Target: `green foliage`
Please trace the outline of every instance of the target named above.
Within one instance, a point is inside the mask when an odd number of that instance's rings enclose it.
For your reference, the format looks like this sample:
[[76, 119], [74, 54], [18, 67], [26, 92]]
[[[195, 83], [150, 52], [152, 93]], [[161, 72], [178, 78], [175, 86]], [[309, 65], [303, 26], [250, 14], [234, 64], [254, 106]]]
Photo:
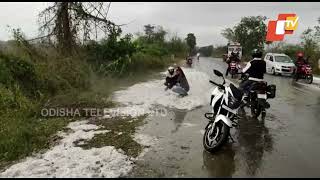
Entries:
[[49, 146], [53, 143], [49, 141], [54, 139], [53, 137], [56, 132], [60, 130], [67, 125], [68, 121], [64, 119], [58, 118], [47, 120], [40, 121], [31, 118], [25, 115], [25, 112], [21, 111], [17, 111], [15, 114], [11, 113], [3, 114], [0, 119], [0, 124], [1, 128], [0, 135], [1, 139], [0, 144], [0, 168], [1, 168], [9, 164], [10, 161], [14, 161], [25, 157], [29, 155], [33, 152], [37, 152], [45, 148], [49, 148]]
[[114, 35], [110, 34], [107, 38], [98, 43], [96, 42], [91, 42], [86, 45], [85, 49], [88, 53], [87, 60], [99, 74], [117, 76], [122, 76], [135, 71], [140, 71], [142, 67], [147, 68], [158, 68], [163, 66], [169, 62], [167, 60], [172, 54], [177, 55], [185, 55], [187, 47], [185, 42], [176, 36], [169, 41], [165, 41], [165, 37], [167, 33], [161, 26], [156, 27], [149, 25], [145, 25], [145, 34], [140, 34], [134, 41], [132, 35], [127, 35], [122, 38], [119, 37], [120, 34]]
[[189, 33], [188, 35], [187, 33], [186, 41], [189, 48], [189, 54], [194, 54], [194, 52], [196, 44], [196, 38], [194, 34], [193, 33]]
[[221, 35], [227, 39], [228, 40], [232, 42], [236, 42], [237, 38], [236, 38], [234, 30], [230, 28], [228, 28], [224, 29], [221, 33]]
[[37, 76], [36, 78], [35, 68], [33, 64], [29, 62], [18, 57], [13, 56], [9, 56], [2, 54], [0, 54], [0, 83], [9, 88], [13, 88], [14, 85], [18, 84], [22, 90], [26, 95], [30, 97], [34, 97], [37, 89], [38, 83]]
[[266, 42], [266, 29], [267, 31], [266, 24], [263, 22], [267, 19], [266, 18], [265, 16], [251, 16], [247, 17], [243, 17], [240, 22], [235, 26], [232, 28], [226, 28], [222, 33], [223, 36], [230, 41], [234, 41], [238, 42], [242, 45], [243, 49], [243, 55], [245, 56], [249, 54], [254, 48], [258, 48], [263, 49]]
[[87, 61], [95, 67], [95, 69], [100, 69], [98, 68], [102, 65], [103, 66], [109, 63], [114, 61], [118, 61], [119, 59], [123, 59], [128, 56], [132, 56], [138, 49], [136, 43], [131, 42], [132, 38], [132, 34], [128, 34], [121, 38], [111, 34], [105, 39], [98, 43], [98, 42], [93, 41], [85, 46], [85, 49], [88, 53], [87, 58], [88, 56]]
[[166, 42], [166, 48], [168, 49], [170, 54], [176, 54], [182, 57], [185, 56], [186, 51], [187, 53], [188, 47], [185, 41], [184, 41], [180, 38], [176, 36], [175, 36], [171, 38], [169, 42]]
[[314, 72], [316, 73], [320, 73], [319, 64], [318, 66], [318, 61], [320, 58], [320, 43], [319, 45], [320, 37], [320, 26], [314, 26], [314, 28], [313, 29], [309, 28], [303, 32], [301, 37], [302, 39], [302, 45], [304, 52], [307, 57], [309, 57], [309, 62], [313, 68]]
[[[39, 120], [40, 111], [44, 106], [63, 107], [109, 107], [115, 105], [108, 98], [112, 91], [120, 87], [119, 82], [133, 74], [137, 75], [139, 73], [146, 77], [146, 74], [173, 62], [171, 55], [181, 54], [185, 55], [187, 45], [184, 41], [177, 37], [172, 38], [169, 42], [165, 40], [166, 31], [159, 27], [151, 32], [149, 40], [145, 34], [134, 40], [131, 34], [120, 37], [120, 34], [111, 34], [105, 39], [99, 42], [92, 41], [83, 46], [79, 46], [78, 53], [79, 54], [67, 57], [60, 54], [58, 50], [46, 43], [42, 42], [36, 42], [32, 44], [25, 39], [21, 30], [14, 30], [14, 40], [1, 47], [0, 52], [0, 153], [0, 168], [4, 166], [9, 162], [25, 157], [44, 148], [48, 148], [50, 145], [55, 133], [65, 127], [68, 122], [66, 119], [54, 118]], [[128, 79], [126, 84], [134, 83], [136, 79]], [[122, 78], [110, 77], [104, 77], [111, 75]], [[95, 81], [93, 77], [98, 77], [99, 81]]]
[[2, 113], [6, 113], [10, 111], [25, 111], [30, 110], [33, 106], [30, 100], [25, 96], [23, 94], [21, 91], [21, 90], [17, 84], [15, 84], [13, 88], [10, 89], [0, 85], [0, 112]]

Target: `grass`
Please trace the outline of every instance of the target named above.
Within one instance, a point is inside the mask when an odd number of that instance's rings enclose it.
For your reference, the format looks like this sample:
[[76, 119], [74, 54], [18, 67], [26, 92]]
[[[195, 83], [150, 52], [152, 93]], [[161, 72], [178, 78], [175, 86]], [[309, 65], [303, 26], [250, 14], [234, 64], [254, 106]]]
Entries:
[[45, 119], [41, 120], [32, 118], [25, 116], [25, 113], [19, 112], [14, 113], [9, 113], [1, 115], [0, 122], [1, 129], [0, 134], [1, 138], [0, 145], [0, 170], [12, 162], [26, 157], [30, 155], [34, 152], [38, 152], [41, 150], [49, 148], [57, 139], [55, 133], [63, 129], [71, 120], [64, 118], [59, 118]]
[[[38, 102], [30, 99], [31, 107], [27, 106], [23, 109], [19, 108], [15, 109], [6, 108], [6, 111], [1, 111], [0, 120], [0, 169], [3, 169], [17, 161], [33, 154], [40, 152], [49, 148], [60, 139], [56, 134], [59, 131], [64, 130], [68, 123], [78, 119], [76, 118], [57, 117], [45, 118], [40, 116], [40, 110], [44, 107], [53, 107], [82, 108], [86, 107], [93, 108], [107, 108], [116, 106], [117, 104], [111, 100], [110, 96], [114, 91], [122, 89], [132, 85], [138, 82], [145, 81], [153, 77], [156, 72], [174, 61], [167, 60], [165, 64], [153, 66], [147, 65], [147, 70], [139, 68], [136, 72], [130, 72], [128, 76], [119, 78], [90, 76], [87, 80], [90, 81], [89, 88], [77, 88], [77, 86], [59, 91], [57, 95], [45, 97], [46, 101]], [[136, 127], [140, 125], [145, 117], [140, 117], [132, 122], [128, 122], [129, 119], [116, 119], [105, 121], [96, 121], [96, 123], [103, 125], [112, 132], [98, 135], [88, 142], [83, 148], [96, 147], [100, 147], [110, 145], [114, 146], [118, 149], [122, 149], [127, 155], [135, 157], [140, 153], [143, 147], [132, 139]], [[24, 104], [30, 104], [27, 100]], [[124, 133], [118, 136], [118, 132]], [[12, 101], [17, 100], [15, 96]], [[62, 71], [67, 73], [67, 70]], [[82, 80], [76, 79], [80, 82]]]
[[100, 125], [104, 126], [103, 130], [104, 129], [110, 130], [110, 132], [102, 134], [98, 134], [91, 139], [78, 146], [87, 149], [94, 147], [98, 148], [106, 146], [113, 146], [117, 149], [120, 149], [124, 151], [126, 155], [133, 157], [137, 157], [141, 152], [144, 148], [140, 144], [133, 140], [133, 136], [137, 127], [143, 124], [143, 120], [144, 120], [146, 116], [139, 116], [141, 117], [133, 118], [129, 117], [123, 118], [117, 117], [109, 119], [103, 120], [95, 120], [92, 124]]

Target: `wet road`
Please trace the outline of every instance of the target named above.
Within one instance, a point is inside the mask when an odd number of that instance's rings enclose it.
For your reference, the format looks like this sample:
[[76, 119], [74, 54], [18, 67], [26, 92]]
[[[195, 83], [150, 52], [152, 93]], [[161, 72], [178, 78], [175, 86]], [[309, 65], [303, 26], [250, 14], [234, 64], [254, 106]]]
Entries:
[[[291, 78], [279, 76], [266, 75], [265, 79], [270, 83], [277, 85], [277, 97], [269, 101], [271, 108], [267, 110], [267, 114], [264, 121], [258, 120], [251, 118], [250, 109], [246, 109], [247, 116], [239, 121], [239, 127], [231, 130], [232, 135], [235, 142], [226, 144], [220, 151], [214, 154], [207, 153], [204, 149], [202, 143], [203, 130], [207, 122], [203, 114], [210, 111], [209, 105], [204, 106], [190, 111], [185, 111], [174, 109], [169, 109], [169, 114], [165, 117], [153, 117], [147, 118], [147, 123], [138, 130], [139, 133], [147, 134], [158, 137], [158, 142], [156, 146], [150, 149], [141, 160], [137, 161], [134, 170], [127, 176], [132, 177], [320, 177], [320, 157], [318, 153], [320, 150], [320, 90], [314, 89], [292, 82]], [[213, 75], [212, 68], [217, 69], [224, 73], [227, 65], [219, 59], [209, 58], [200, 58], [200, 62], [195, 62], [192, 67], [200, 71], [207, 73], [213, 80], [217, 80], [217, 77]]]

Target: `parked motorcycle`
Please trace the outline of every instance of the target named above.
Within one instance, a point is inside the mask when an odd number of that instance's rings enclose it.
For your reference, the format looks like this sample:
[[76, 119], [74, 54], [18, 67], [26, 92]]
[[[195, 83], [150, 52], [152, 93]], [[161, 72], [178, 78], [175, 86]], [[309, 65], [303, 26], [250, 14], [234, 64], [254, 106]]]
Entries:
[[237, 119], [239, 119], [238, 113], [238, 109], [239, 109], [243, 101], [243, 93], [231, 83], [229, 86], [225, 85], [225, 80], [222, 73], [214, 69], [214, 73], [218, 76], [223, 78], [223, 83], [221, 84], [216, 83], [210, 80], [209, 82], [217, 86], [212, 92], [210, 104], [212, 108], [212, 113], [205, 113], [205, 117], [210, 120], [205, 128], [205, 132], [203, 138], [203, 144], [205, 149], [210, 152], [213, 152], [220, 148], [228, 139], [230, 136], [230, 128], [237, 126]]
[[205, 132], [203, 138], [203, 145], [206, 150], [210, 152], [214, 152], [220, 148], [223, 144], [227, 142], [229, 136], [232, 139], [230, 135], [230, 128], [237, 126], [237, 122], [240, 118], [238, 115], [238, 110], [248, 104], [252, 104], [251, 106], [256, 117], [258, 113], [260, 114], [266, 108], [264, 103], [260, 103], [264, 101], [268, 98], [275, 98], [275, 85], [268, 85], [265, 89], [259, 88], [255, 90], [250, 91], [249, 99], [248, 103], [245, 99], [243, 92], [236, 87], [231, 82], [229, 86], [225, 85], [225, 80], [222, 73], [217, 70], [214, 70], [214, 74], [218, 76], [223, 78], [223, 83], [219, 84], [211, 80], [209, 82], [217, 86], [212, 92], [211, 97], [210, 105], [212, 108], [212, 113], [205, 113], [205, 116], [209, 121], [205, 128]]
[[308, 64], [304, 64], [300, 67], [299, 72], [301, 73], [295, 73], [295, 80], [298, 81], [300, 79], [304, 79], [308, 82], [307, 83], [311, 84], [313, 81], [312, 69], [310, 65]]

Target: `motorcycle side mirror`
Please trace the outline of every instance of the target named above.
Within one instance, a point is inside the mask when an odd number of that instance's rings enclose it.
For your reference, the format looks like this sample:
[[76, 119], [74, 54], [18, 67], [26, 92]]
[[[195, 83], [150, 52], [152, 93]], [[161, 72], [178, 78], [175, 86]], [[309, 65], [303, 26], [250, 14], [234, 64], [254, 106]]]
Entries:
[[220, 71], [214, 69], [213, 71], [215, 72], [213, 73], [219, 77], [222, 77], [223, 79], [223, 86], [225, 83], [225, 79], [223, 75]]
[[223, 74], [219, 71], [214, 69], [213, 71], [215, 75], [220, 76], [218, 77], [223, 77]]

